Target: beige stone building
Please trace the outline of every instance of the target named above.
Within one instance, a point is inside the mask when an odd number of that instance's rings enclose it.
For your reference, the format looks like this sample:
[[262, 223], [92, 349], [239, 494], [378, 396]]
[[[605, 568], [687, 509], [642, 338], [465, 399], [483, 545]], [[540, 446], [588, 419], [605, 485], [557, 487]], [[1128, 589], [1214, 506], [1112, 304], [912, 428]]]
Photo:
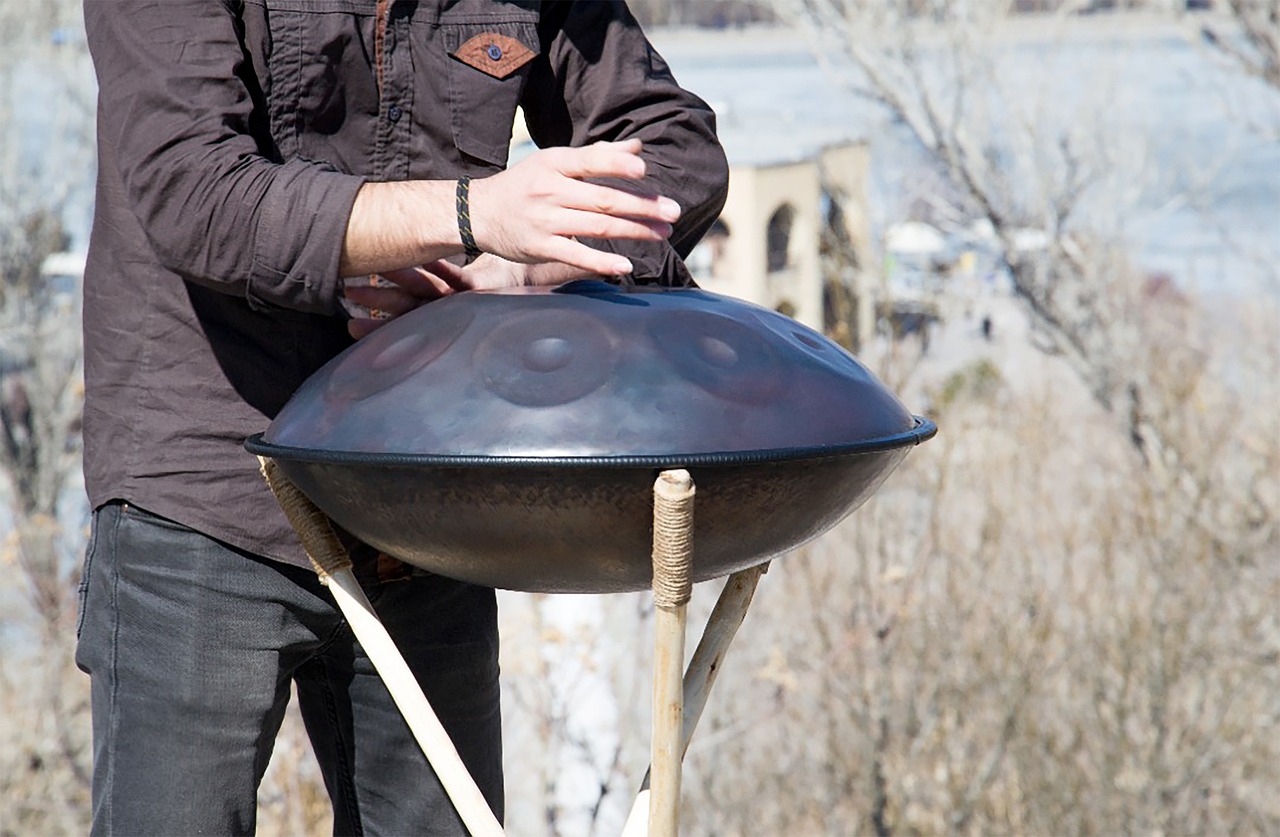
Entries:
[[730, 148], [731, 171], [728, 198], [719, 220], [689, 259], [689, 268], [704, 288], [782, 311], [821, 331], [834, 312], [827, 312], [826, 277], [838, 278], [862, 300], [858, 330], [864, 335], [871, 331], [871, 289], [865, 269], [873, 264], [866, 196], [866, 181], [869, 158], [865, 142], [845, 141], [780, 159], [736, 160]]

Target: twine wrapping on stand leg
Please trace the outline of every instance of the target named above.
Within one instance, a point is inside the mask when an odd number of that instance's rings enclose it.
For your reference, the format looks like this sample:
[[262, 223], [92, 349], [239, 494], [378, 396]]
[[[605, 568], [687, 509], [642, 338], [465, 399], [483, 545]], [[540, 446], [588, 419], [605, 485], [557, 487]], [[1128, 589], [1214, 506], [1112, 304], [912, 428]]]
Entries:
[[695, 488], [690, 474], [682, 469], [662, 471], [654, 486], [653, 588], [655, 605], [655, 632], [651, 791], [649, 803], [650, 834], [672, 837], [678, 833], [681, 768], [681, 737], [683, 725], [683, 672], [687, 606], [691, 593], [691, 566], [693, 550], [693, 521]]
[[691, 596], [691, 564], [693, 548], [693, 507], [696, 490], [689, 473], [683, 469], [663, 471], [654, 485], [653, 588], [656, 606], [673, 609], [687, 604]]
[[352, 568], [352, 563], [346, 549], [338, 538], [329, 518], [308, 499], [284, 474], [277, 463], [268, 457], [259, 456], [260, 469], [263, 476], [300, 540], [302, 545], [322, 583], [328, 585], [333, 574]]
[[340, 609], [392, 696], [468, 831], [476, 837], [497, 837], [503, 830], [422, 691], [419, 684], [373, 609], [354, 575], [349, 555], [337, 536], [328, 518], [286, 477], [273, 460], [259, 456], [263, 476], [299, 537], [323, 583], [328, 585]]

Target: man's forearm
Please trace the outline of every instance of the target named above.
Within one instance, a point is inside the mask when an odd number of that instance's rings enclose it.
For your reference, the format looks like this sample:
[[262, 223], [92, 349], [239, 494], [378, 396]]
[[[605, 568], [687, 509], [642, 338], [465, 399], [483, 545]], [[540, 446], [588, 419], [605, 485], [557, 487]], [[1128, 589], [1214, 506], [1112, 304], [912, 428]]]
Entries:
[[406, 181], [402, 182], [366, 182], [357, 193], [346, 232], [340, 265], [342, 276], [355, 276], [401, 269], [427, 263], [462, 252], [463, 248], [456, 222], [454, 181]]

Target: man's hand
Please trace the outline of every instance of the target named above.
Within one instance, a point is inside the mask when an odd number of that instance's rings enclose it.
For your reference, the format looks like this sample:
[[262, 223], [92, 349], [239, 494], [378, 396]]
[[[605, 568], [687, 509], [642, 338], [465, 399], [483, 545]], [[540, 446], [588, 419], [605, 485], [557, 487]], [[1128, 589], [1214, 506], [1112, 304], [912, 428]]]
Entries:
[[[661, 240], [670, 236], [681, 211], [675, 201], [637, 189], [625, 190], [587, 180], [607, 178], [640, 181], [646, 172], [639, 139], [572, 148], [564, 147], [540, 150], [504, 172], [473, 181], [470, 188], [471, 227], [479, 248], [515, 263], [557, 265], [592, 275], [626, 275], [632, 267], [625, 257], [593, 249], [575, 238]], [[462, 251], [454, 202], [455, 181], [366, 182], [357, 194], [348, 224], [339, 268], [341, 276], [385, 275], [412, 265], [427, 264]]]
[[606, 178], [639, 181], [646, 175], [639, 139], [615, 143], [600, 142], [586, 147], [543, 149], [503, 172], [471, 182], [470, 213], [473, 234], [484, 255], [463, 269], [439, 258], [461, 250], [454, 211], [452, 182], [436, 181], [366, 183], [357, 196], [347, 234], [341, 267], [344, 275], [379, 274], [395, 287], [348, 287], [345, 292], [350, 301], [390, 315], [382, 319], [354, 319], [348, 328], [358, 339], [385, 322], [424, 303], [459, 290], [555, 284], [590, 275], [617, 276], [629, 274], [633, 267], [626, 257], [588, 247], [576, 238], [658, 240], [668, 238], [681, 211], [676, 202], [661, 196], [587, 181]]
[[354, 318], [348, 322], [348, 332], [356, 339], [360, 339], [395, 318], [441, 297], [463, 290], [491, 290], [500, 288], [539, 285], [555, 285], [594, 274], [587, 271], [558, 263], [520, 264], [490, 254], [484, 254], [464, 268], [443, 260], [426, 265], [378, 274], [387, 284], [365, 286], [348, 286], [343, 293], [352, 303], [380, 312], [378, 317]]
[[663, 240], [672, 234], [672, 223], [680, 217], [680, 207], [669, 198], [584, 181], [597, 178], [642, 179], [646, 172], [639, 139], [615, 143], [603, 142], [580, 148], [553, 148], [540, 150], [506, 171], [471, 183], [470, 197], [472, 228], [479, 249], [521, 264], [557, 263], [597, 275], [626, 275], [633, 270], [626, 257], [596, 250], [574, 239], [578, 236], [607, 239]]
[[558, 285], [577, 279], [598, 275], [590, 271], [560, 263], [548, 262], [529, 264], [516, 263], [487, 252], [463, 268], [448, 262], [437, 263], [438, 274], [454, 291], [469, 290], [490, 290], [512, 287]]

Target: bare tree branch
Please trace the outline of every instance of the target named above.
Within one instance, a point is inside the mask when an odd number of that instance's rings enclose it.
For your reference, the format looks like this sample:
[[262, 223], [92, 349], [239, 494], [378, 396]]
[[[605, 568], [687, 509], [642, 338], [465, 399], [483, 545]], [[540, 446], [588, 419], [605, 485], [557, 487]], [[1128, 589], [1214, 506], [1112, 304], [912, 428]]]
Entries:
[[1240, 67], [1244, 72], [1261, 80], [1273, 88], [1280, 89], [1280, 0], [1230, 0], [1225, 4], [1230, 18], [1226, 25], [1215, 22], [1203, 24], [1201, 34], [1206, 43]]

